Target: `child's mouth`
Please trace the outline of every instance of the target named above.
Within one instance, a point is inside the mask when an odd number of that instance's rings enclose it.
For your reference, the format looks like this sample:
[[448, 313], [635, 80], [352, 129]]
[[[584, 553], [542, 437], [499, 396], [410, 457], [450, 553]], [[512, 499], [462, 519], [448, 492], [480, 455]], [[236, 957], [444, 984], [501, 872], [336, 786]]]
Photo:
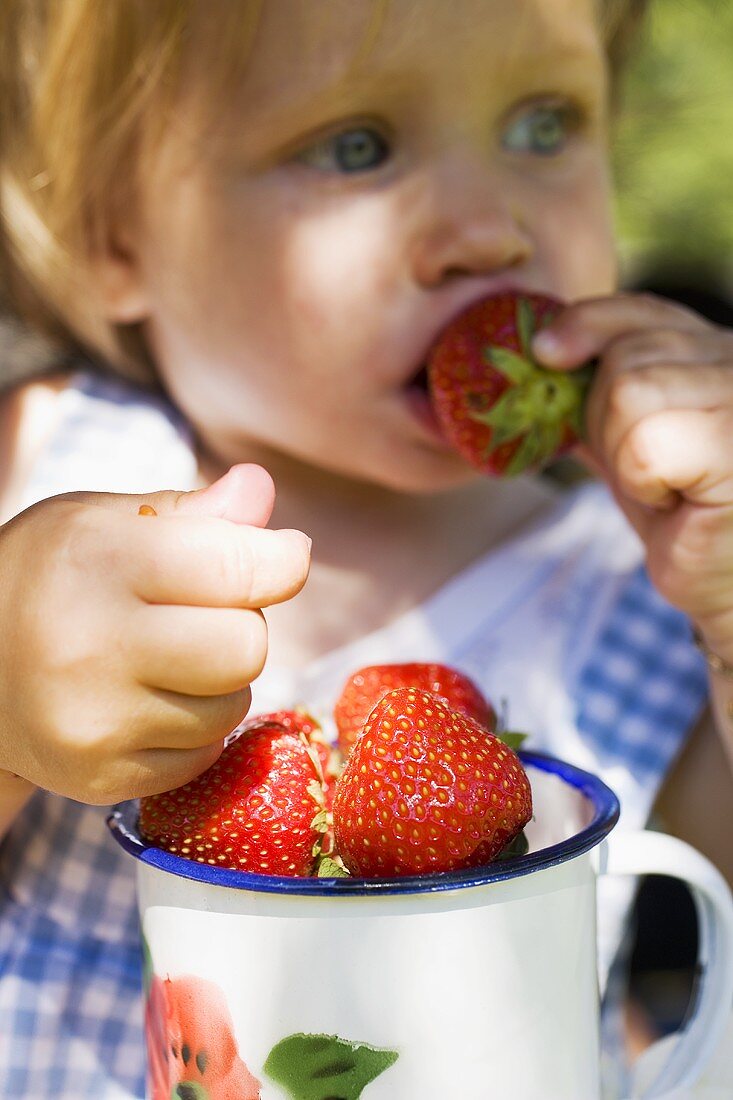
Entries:
[[427, 366], [424, 362], [406, 385], [405, 391], [409, 406], [414, 416], [423, 426], [429, 430], [431, 435], [444, 441], [433, 407], [429, 392]]
[[410, 380], [409, 386], [422, 392], [426, 395], [428, 395], [428, 378], [427, 365], [423, 364], [414, 377]]

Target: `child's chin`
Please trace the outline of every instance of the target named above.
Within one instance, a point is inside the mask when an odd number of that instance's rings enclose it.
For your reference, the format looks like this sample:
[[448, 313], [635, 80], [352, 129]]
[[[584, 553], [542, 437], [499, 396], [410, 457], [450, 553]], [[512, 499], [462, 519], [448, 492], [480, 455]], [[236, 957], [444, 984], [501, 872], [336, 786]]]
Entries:
[[457, 455], [441, 455], [438, 459], [415, 464], [411, 466], [405, 463], [383, 472], [383, 476], [374, 479], [386, 488], [394, 491], [426, 496], [461, 488], [477, 480], [481, 476]]

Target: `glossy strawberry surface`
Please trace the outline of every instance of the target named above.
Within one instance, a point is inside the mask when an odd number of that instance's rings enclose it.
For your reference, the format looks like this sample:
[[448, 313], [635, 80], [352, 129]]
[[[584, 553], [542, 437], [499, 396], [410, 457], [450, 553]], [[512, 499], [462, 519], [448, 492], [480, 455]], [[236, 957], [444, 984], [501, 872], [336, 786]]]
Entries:
[[475, 683], [461, 671], [440, 663], [409, 662], [368, 666], [358, 670], [347, 681], [335, 706], [334, 715], [338, 731], [338, 746], [343, 756], [347, 756], [375, 705], [388, 692], [398, 688], [418, 688], [444, 697], [454, 710], [467, 714], [489, 729], [493, 729], [496, 722], [496, 715], [492, 706]]
[[341, 769], [340, 754], [327, 738], [319, 722], [308, 712], [300, 707], [292, 710], [283, 710], [259, 716], [259, 720], [279, 723], [289, 731], [303, 734], [317, 755], [322, 771], [326, 809], [331, 809], [336, 779]]
[[333, 812], [337, 851], [350, 873], [364, 877], [416, 875], [481, 865], [491, 862], [524, 827], [532, 815], [532, 797], [529, 779], [517, 754], [473, 719], [456, 711], [438, 696], [414, 688], [400, 688], [385, 695], [373, 710], [338, 780]]
[[200, 863], [263, 874], [305, 876], [311, 873], [314, 863], [314, 850], [319, 850], [323, 828], [324, 797], [319, 765], [304, 735], [273, 721], [255, 719], [246, 723], [237, 737], [228, 743], [218, 760], [198, 778], [172, 791], [140, 799], [140, 831], [147, 840], [171, 852]]
[[334, 839], [332, 821], [332, 809], [335, 792], [336, 780], [342, 768], [342, 760], [340, 752], [327, 738], [319, 722], [308, 712], [300, 707], [293, 710], [282, 710], [261, 716], [260, 720], [277, 722], [290, 731], [304, 735], [317, 758], [320, 769], [320, 777], [323, 787], [324, 814], [318, 824], [321, 833], [320, 844], [321, 854], [325, 856], [334, 853]]

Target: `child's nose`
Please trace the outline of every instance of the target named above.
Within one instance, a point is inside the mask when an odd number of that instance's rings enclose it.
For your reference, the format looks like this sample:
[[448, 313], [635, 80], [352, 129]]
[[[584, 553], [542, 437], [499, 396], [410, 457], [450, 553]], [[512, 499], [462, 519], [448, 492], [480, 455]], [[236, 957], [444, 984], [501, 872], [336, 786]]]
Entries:
[[519, 267], [528, 261], [533, 251], [531, 239], [518, 214], [516, 204], [498, 179], [479, 164], [469, 164], [464, 160], [445, 165], [424, 179], [412, 213], [414, 231], [411, 250], [413, 276], [420, 285], [432, 288], [457, 278], [495, 274]]

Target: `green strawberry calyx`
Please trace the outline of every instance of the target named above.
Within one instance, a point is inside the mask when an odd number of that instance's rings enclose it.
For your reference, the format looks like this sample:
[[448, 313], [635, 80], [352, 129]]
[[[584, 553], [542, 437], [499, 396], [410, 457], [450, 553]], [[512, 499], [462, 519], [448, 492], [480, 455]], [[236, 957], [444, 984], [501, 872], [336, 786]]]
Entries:
[[331, 855], [320, 855], [316, 864], [315, 877], [335, 878], [350, 877], [350, 873], [343, 863], [340, 857]]
[[[522, 353], [498, 346], [491, 346], [484, 351], [485, 363], [506, 378], [509, 385], [497, 400], [486, 407], [490, 399], [479, 394], [469, 394], [470, 419], [492, 428], [487, 457], [505, 444], [520, 439], [520, 443], [503, 472], [511, 476], [542, 465], [560, 451], [569, 431], [577, 437], [582, 436], [585, 396], [594, 371], [592, 365], [570, 372], [551, 370], [538, 363], [531, 351], [531, 342], [537, 328], [533, 307], [527, 299], [519, 298], [517, 305], [517, 329]], [[552, 318], [548, 314], [543, 323], [548, 323]]]
[[500, 708], [492, 734], [513, 750], [517, 751], [527, 739], [528, 735], [526, 732], [514, 731], [509, 728], [509, 706], [507, 697], [502, 697], [500, 701]]
[[525, 855], [529, 852], [529, 843], [523, 829], [510, 841], [507, 844], [495, 858], [498, 861], [504, 861]]
[[494, 735], [511, 749], [515, 751], [519, 749], [526, 740], [528, 735], [523, 732], [504, 730], [497, 730]]

